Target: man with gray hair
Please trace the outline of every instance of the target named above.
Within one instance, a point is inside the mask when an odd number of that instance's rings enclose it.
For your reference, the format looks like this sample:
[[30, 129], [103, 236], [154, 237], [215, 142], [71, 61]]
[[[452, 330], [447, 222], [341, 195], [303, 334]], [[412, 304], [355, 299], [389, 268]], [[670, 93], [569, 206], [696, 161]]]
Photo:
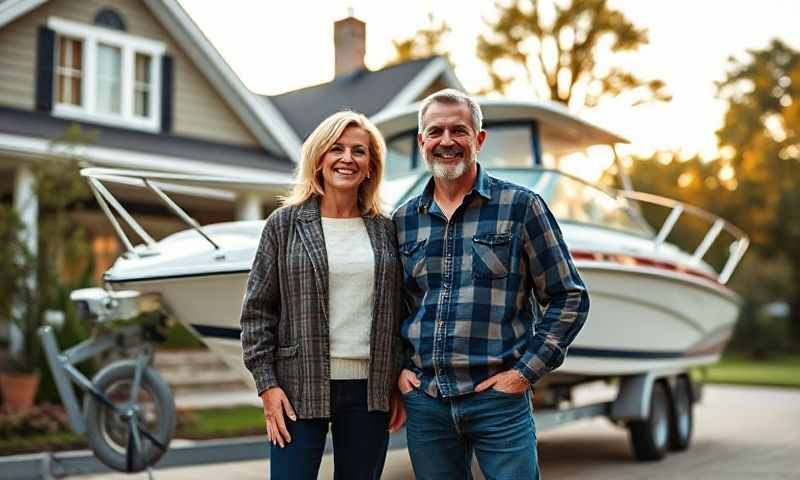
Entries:
[[490, 176], [476, 160], [486, 139], [480, 107], [472, 98], [458, 91], [449, 89], [433, 93], [422, 102], [419, 113], [418, 146], [433, 176], [422, 194], [406, 202], [394, 214], [409, 309], [400, 329], [411, 354], [397, 382], [407, 410], [407, 438], [414, 471], [418, 479], [471, 479], [471, 459], [474, 451], [486, 479], [539, 479], [530, 387], [563, 362], [568, 347], [582, 327], [588, 313], [589, 299], [556, 222], [542, 198], [531, 190]]

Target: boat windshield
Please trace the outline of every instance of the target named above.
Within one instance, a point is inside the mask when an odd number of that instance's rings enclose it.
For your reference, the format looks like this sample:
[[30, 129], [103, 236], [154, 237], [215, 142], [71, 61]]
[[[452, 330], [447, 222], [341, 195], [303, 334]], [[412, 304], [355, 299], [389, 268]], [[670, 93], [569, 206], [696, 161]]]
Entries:
[[[649, 238], [654, 236], [653, 230], [627, 200], [613, 196], [610, 192], [579, 179], [558, 171], [536, 168], [489, 168], [489, 173], [498, 178], [527, 187], [542, 196], [559, 222], [584, 224], [621, 231]], [[387, 182], [386, 200], [396, 207], [408, 199], [421, 193], [430, 178], [429, 173], [416, 173], [391, 180]]]

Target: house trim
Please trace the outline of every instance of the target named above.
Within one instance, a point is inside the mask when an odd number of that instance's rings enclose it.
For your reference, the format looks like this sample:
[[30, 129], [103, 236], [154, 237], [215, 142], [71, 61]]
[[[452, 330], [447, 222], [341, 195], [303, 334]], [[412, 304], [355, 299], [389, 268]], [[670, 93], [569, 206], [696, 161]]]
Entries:
[[226, 164], [214, 164], [191, 159], [97, 146], [73, 146], [66, 149], [54, 148], [51, 141], [33, 137], [0, 133], [0, 152], [9, 152], [27, 159], [48, 158], [61, 158], [65, 153], [78, 156], [101, 165], [124, 168], [205, 175], [231, 176], [248, 178], [256, 181], [288, 186], [294, 183], [293, 174]]
[[5, 0], [0, 6], [0, 28], [1, 28], [15, 19], [36, 8], [48, 0]]

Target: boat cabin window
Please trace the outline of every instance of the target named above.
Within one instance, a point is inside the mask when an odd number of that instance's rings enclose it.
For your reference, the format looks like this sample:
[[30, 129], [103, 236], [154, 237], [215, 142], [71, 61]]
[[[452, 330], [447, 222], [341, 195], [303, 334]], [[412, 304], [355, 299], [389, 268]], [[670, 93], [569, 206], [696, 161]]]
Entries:
[[488, 168], [519, 167], [530, 167], [534, 165], [533, 129], [532, 124], [517, 124], [510, 124], [490, 125], [486, 126], [487, 138], [479, 155], [480, 163]]
[[[535, 165], [535, 127], [533, 123], [527, 122], [504, 122], [496, 124], [488, 124], [484, 126], [487, 133], [487, 139], [479, 155], [480, 163], [488, 168], [531, 167]], [[385, 176], [389, 179], [401, 176], [415, 170], [427, 168], [418, 151], [416, 140], [416, 130], [393, 137], [387, 141], [387, 150], [385, 172]]]
[[391, 178], [406, 174], [415, 168], [417, 154], [416, 135], [403, 134], [388, 141], [386, 145], [387, 149], [385, 163], [385, 178]]
[[619, 230], [646, 237], [652, 237], [653, 231], [636, 211], [632, 210], [626, 199], [616, 198], [604, 190], [576, 178], [555, 171], [531, 169], [522, 170], [510, 169], [490, 171], [495, 176], [527, 187], [542, 196], [559, 222], [569, 222], [592, 225], [615, 230]]

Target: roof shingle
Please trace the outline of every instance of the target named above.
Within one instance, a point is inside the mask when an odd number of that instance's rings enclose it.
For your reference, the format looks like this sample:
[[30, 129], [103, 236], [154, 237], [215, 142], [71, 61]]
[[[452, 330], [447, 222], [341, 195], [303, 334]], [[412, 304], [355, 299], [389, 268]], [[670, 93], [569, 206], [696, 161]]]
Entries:
[[424, 59], [406, 62], [375, 71], [363, 69], [348, 75], [337, 77], [331, 82], [268, 97], [279, 110], [301, 139], [305, 139], [324, 118], [342, 109], [351, 109], [369, 116], [378, 112], [385, 106], [431, 62], [438, 57], [429, 57]]

